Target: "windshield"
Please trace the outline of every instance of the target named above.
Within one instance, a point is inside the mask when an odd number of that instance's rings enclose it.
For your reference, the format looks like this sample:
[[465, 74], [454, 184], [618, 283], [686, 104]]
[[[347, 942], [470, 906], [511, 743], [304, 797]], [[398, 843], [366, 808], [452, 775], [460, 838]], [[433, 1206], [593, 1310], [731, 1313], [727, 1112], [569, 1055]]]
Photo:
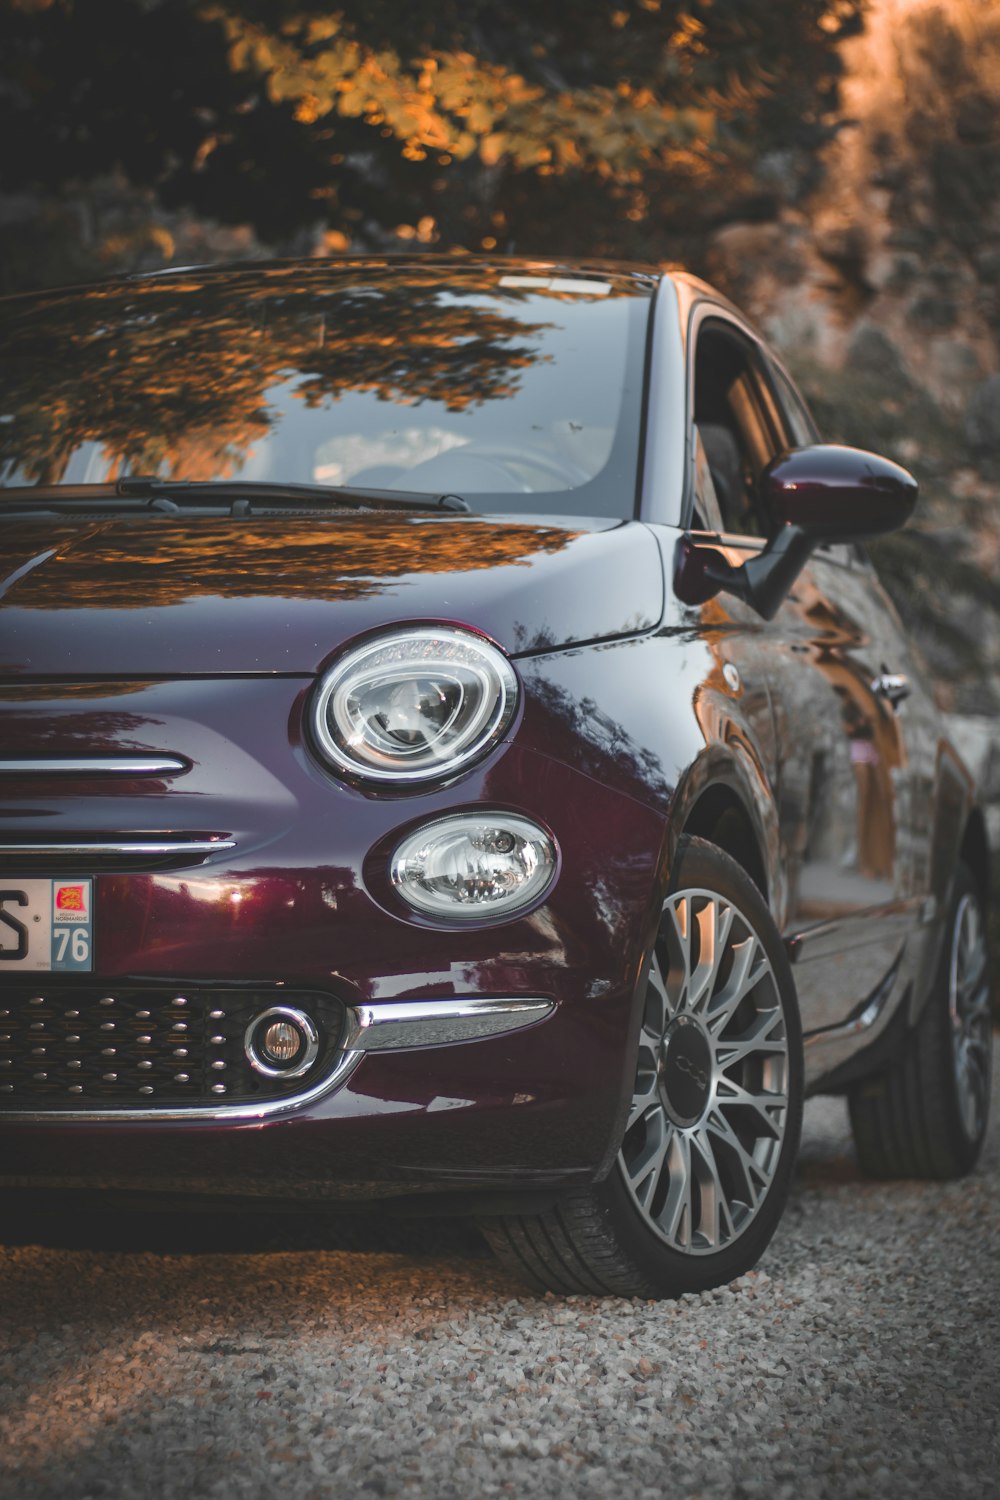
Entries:
[[429, 265], [359, 267], [319, 264], [218, 275], [191, 273], [0, 303], [0, 486], [102, 484], [132, 474], [176, 481], [234, 480], [335, 485], [462, 495], [478, 510], [631, 517], [635, 499], [649, 286], [627, 277]]

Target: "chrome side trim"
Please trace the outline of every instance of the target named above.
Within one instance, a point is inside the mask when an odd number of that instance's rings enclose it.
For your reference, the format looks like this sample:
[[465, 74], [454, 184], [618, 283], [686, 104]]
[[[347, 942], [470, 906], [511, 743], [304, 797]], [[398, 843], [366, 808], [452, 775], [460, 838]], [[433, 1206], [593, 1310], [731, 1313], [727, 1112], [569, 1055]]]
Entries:
[[828, 956], [824, 953], [817, 955], [807, 949], [810, 944], [834, 936], [846, 943], [845, 929], [863, 930], [862, 940], [851, 943], [850, 947], [860, 947], [879, 940], [874, 934], [869, 938], [867, 934], [880, 922], [894, 918], [904, 922], [908, 919], [924, 921], [925, 897], [916, 896], [868, 908], [860, 918], [856, 912], [830, 920], [823, 920], [784, 936], [783, 940], [790, 963], [794, 964], [805, 959]]
[[862, 1012], [851, 1020], [842, 1024], [808, 1033], [803, 1036], [803, 1046], [807, 1050], [815, 1046], [833, 1043], [849, 1039], [866, 1031], [874, 1025], [884, 1009], [886, 995], [872, 999]]
[[151, 756], [124, 755], [99, 757], [0, 757], [0, 775], [42, 775], [75, 776], [100, 775], [156, 776], [176, 774], [188, 770], [188, 762], [174, 756]]
[[345, 1083], [369, 1051], [425, 1047], [472, 1040], [516, 1030], [547, 1017], [556, 1008], [553, 1001], [541, 998], [463, 998], [347, 1007], [347, 1026], [340, 1058], [333, 1071], [306, 1091], [280, 1099], [256, 1104], [238, 1103], [168, 1109], [26, 1111], [0, 1110], [0, 1126], [7, 1120], [56, 1126], [65, 1122], [89, 1122], [105, 1124], [144, 1121], [194, 1121], [257, 1120], [282, 1115], [320, 1100]]
[[228, 839], [193, 840], [155, 840], [100, 842], [57, 841], [42, 843], [20, 843], [0, 842], [0, 856], [21, 855], [34, 857], [63, 856], [72, 857], [129, 855], [154, 856], [193, 854], [204, 855], [220, 850], [236, 848], [236, 841]]
[[859, 1011], [847, 1020], [837, 1025], [806, 1033], [803, 1037], [803, 1045], [806, 1050], [816, 1045], [837, 1042], [851, 1038], [867, 1031], [874, 1026], [882, 1014], [893, 991], [903, 958], [901, 952], [887, 973]]
[[356, 1030], [348, 1036], [346, 1045], [363, 1052], [438, 1046], [501, 1034], [519, 1029], [545, 1018], [555, 1009], [553, 1001], [541, 998], [465, 998], [366, 1005], [351, 1008]]

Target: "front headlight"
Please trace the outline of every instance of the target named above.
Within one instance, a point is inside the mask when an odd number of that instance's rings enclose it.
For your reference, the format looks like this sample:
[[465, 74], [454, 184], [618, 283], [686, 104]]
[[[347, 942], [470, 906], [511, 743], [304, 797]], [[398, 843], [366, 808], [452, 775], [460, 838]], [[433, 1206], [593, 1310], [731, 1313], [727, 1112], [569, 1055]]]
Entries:
[[504, 735], [517, 709], [518, 683], [512, 667], [500, 650], [471, 632], [449, 627], [424, 627], [389, 633], [345, 654], [325, 675], [313, 705], [313, 731], [320, 750], [336, 768], [366, 779], [388, 782], [418, 782], [446, 775], [484, 755]]
[[399, 895], [418, 912], [439, 918], [462, 921], [505, 918], [541, 898], [555, 878], [557, 863], [556, 842], [543, 828], [525, 818], [484, 808], [476, 813], [459, 813], [431, 822], [412, 833], [394, 850], [390, 870], [391, 879]]

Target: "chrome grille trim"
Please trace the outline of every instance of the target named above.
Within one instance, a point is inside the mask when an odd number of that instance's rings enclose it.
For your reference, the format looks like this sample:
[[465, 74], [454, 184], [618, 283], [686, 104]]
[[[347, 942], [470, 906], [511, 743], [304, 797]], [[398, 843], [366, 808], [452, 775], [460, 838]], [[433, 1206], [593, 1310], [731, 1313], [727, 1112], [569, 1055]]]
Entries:
[[0, 1125], [9, 1120], [24, 1123], [58, 1124], [69, 1121], [113, 1124], [117, 1122], [199, 1120], [208, 1121], [260, 1119], [288, 1112], [318, 1100], [347, 1080], [365, 1054], [359, 1051], [344, 1053], [332, 1072], [316, 1085], [298, 1094], [256, 1104], [236, 1104], [168, 1109], [67, 1110], [55, 1111], [0, 1111]]
[[77, 776], [100, 775], [153, 776], [172, 775], [189, 770], [189, 762], [173, 756], [150, 756], [122, 755], [98, 757], [0, 757], [0, 775], [33, 775]]
[[283, 1098], [261, 1102], [168, 1109], [144, 1109], [33, 1111], [1, 1111], [0, 1120], [57, 1125], [71, 1120], [99, 1123], [193, 1120], [214, 1121], [263, 1119], [285, 1114], [317, 1102], [344, 1084], [370, 1051], [403, 1050], [475, 1040], [519, 1029], [547, 1017], [556, 1009], [553, 1001], [539, 997], [462, 997], [423, 1001], [347, 1006], [347, 1028], [342, 1044], [343, 1050], [334, 1069], [310, 1088]]
[[205, 855], [216, 851], [236, 848], [236, 841], [229, 839], [186, 840], [165, 838], [158, 840], [81, 841], [17, 842], [0, 841], [0, 857], [11, 855], [22, 855], [26, 857], [41, 857], [64, 856], [74, 858], [84, 858], [88, 856], [169, 856], [191, 854]]
[[554, 1008], [554, 1002], [541, 998], [464, 997], [453, 999], [376, 1004], [349, 1008], [349, 1030], [345, 1045], [366, 1052], [447, 1045], [510, 1032], [544, 1019]]

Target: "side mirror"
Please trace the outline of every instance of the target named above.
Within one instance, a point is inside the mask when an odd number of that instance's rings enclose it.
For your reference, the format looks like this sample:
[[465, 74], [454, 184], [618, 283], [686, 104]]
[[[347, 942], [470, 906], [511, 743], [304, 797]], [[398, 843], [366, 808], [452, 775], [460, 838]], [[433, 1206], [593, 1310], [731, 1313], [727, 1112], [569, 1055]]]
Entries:
[[835, 445], [816, 445], [780, 455], [763, 471], [758, 486], [769, 513], [784, 526], [795, 526], [815, 538], [815, 543], [858, 540], [898, 529], [909, 519], [916, 503], [918, 484], [905, 469], [885, 458], [853, 448]]
[[816, 445], [778, 455], [760, 476], [759, 489], [766, 508], [780, 525], [762, 551], [734, 567], [718, 549], [699, 547], [688, 536], [680, 539], [675, 560], [675, 590], [684, 603], [701, 603], [723, 590], [746, 600], [764, 619], [772, 619], [815, 548], [825, 543], [855, 541], [901, 528], [911, 515], [917, 499], [917, 483], [905, 469], [877, 455], [838, 445]]

